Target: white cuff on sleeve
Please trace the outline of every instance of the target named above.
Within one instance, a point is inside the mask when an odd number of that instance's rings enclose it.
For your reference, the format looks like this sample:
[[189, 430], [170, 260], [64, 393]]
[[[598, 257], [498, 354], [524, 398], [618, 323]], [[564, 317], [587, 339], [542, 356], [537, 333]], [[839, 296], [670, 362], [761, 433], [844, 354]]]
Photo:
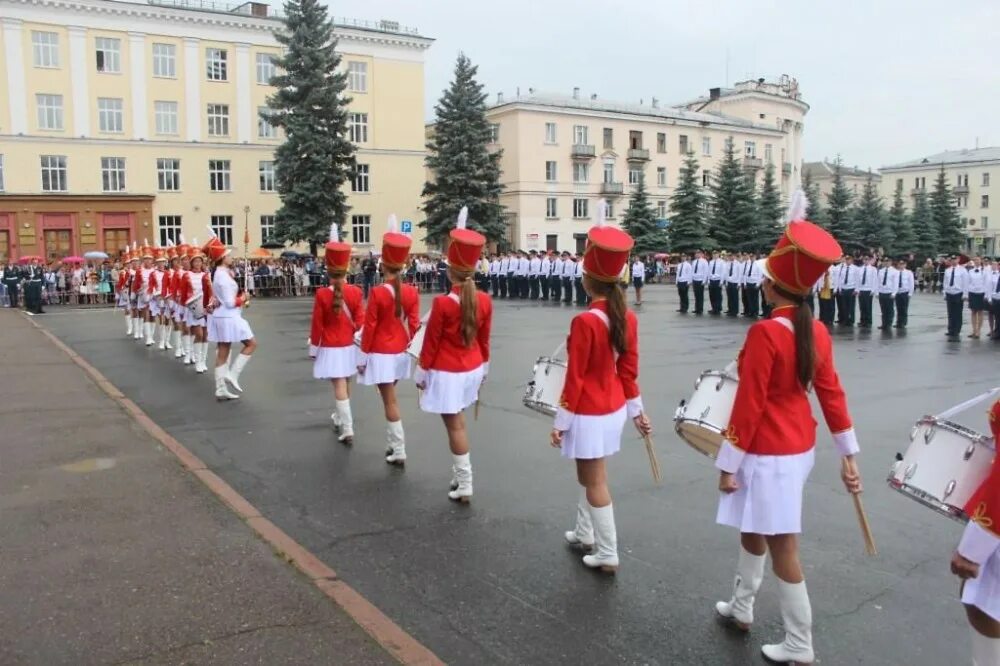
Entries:
[[309, 356], [311, 357], [315, 357], [317, 356], [318, 348], [317, 346], [310, 344], [309, 347]]
[[425, 370], [418, 366], [413, 377], [415, 384], [422, 384], [426, 382], [427, 374]]
[[853, 428], [839, 433], [833, 433], [834, 442], [839, 452], [843, 456], [856, 455], [860, 450], [855, 430]]
[[560, 406], [557, 410], [553, 426], [555, 430], [564, 431], [569, 429], [575, 414], [561, 407]]
[[1000, 547], [1000, 538], [984, 529], [974, 521], [970, 521], [966, 526], [957, 550], [964, 558], [981, 565]]
[[627, 401], [627, 414], [630, 419], [634, 419], [643, 413], [644, 409], [641, 395]]
[[721, 471], [734, 474], [739, 470], [746, 454], [746, 452], [734, 445], [729, 440], [724, 440], [715, 463], [715, 467]]

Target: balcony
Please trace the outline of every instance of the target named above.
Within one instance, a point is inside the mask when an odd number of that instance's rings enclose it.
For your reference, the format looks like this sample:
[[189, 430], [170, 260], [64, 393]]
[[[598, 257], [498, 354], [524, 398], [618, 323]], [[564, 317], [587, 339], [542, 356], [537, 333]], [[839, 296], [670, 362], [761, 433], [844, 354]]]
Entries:
[[782, 175], [792, 175], [792, 162], [783, 162], [782, 169]]
[[617, 182], [605, 182], [601, 184], [600, 193], [607, 196], [621, 196], [624, 192], [624, 187], [623, 183]]
[[650, 161], [650, 154], [648, 149], [636, 148], [628, 149], [627, 156], [627, 161]]
[[593, 159], [596, 155], [596, 149], [594, 145], [576, 144], [571, 147], [571, 157], [574, 159], [580, 159], [584, 160]]
[[749, 170], [754, 170], [759, 169], [763, 167], [763, 160], [759, 158], [750, 156], [745, 156], [742, 161], [743, 168]]
[[969, 193], [969, 189], [968, 185], [959, 185], [954, 187], [953, 193], [957, 195], [966, 195]]

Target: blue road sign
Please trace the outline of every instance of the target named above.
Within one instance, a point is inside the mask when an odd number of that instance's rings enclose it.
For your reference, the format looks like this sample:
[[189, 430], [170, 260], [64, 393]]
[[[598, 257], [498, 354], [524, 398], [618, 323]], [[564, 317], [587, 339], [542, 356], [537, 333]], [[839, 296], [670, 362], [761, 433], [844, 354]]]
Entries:
[[412, 233], [412, 221], [408, 220], [403, 220], [400, 227], [401, 233], [408, 234]]

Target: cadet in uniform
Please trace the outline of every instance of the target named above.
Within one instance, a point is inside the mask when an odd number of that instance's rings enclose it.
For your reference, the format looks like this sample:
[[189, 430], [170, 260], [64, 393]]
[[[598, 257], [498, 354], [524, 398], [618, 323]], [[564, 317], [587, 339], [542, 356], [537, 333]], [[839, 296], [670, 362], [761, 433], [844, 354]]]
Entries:
[[499, 293], [501, 298], [508, 298], [508, 293], [511, 272], [510, 269], [510, 253], [508, 252], [503, 255], [500, 261], [498, 276], [499, 288]]
[[968, 259], [963, 255], [957, 258], [952, 257], [949, 261], [949, 267], [945, 270], [943, 278], [943, 289], [946, 301], [948, 320], [947, 338], [955, 340], [960, 336], [962, 325], [962, 317], [963, 304], [968, 293], [968, 273], [964, 266]]
[[986, 270], [983, 266], [981, 256], [972, 258], [972, 266], [968, 269], [968, 305], [970, 312], [970, 322], [972, 331], [968, 338], [979, 339], [987, 306], [986, 302], [987, 280]]
[[873, 297], [877, 275], [877, 270], [874, 265], [874, 258], [866, 255], [863, 259], [862, 266], [859, 267], [859, 281], [858, 291], [860, 318], [860, 327], [865, 328], [871, 328], [873, 321]]
[[489, 272], [489, 277], [491, 288], [491, 294], [494, 299], [498, 298], [499, 294], [500, 261], [499, 257], [494, 254], [491, 258]]
[[991, 274], [989, 287], [990, 305], [994, 320], [994, 326], [991, 339], [996, 340], [1000, 340], [1000, 270]]
[[704, 298], [705, 284], [709, 276], [709, 266], [702, 251], [697, 251], [695, 255], [695, 259], [692, 265], [692, 278], [691, 278], [695, 301], [694, 314], [699, 315], [703, 314], [704, 306]]
[[583, 287], [582, 281], [583, 273], [583, 256], [578, 257], [578, 258], [574, 268], [574, 286], [576, 293], [576, 305], [586, 305], [587, 301], [587, 295]]
[[876, 279], [881, 316], [881, 323], [880, 330], [886, 331], [892, 328], [895, 315], [895, 301], [900, 277], [898, 271], [893, 267], [890, 258], [884, 258]]
[[712, 259], [709, 264], [708, 276], [709, 288], [710, 315], [720, 315], [722, 311], [722, 306], [723, 300], [722, 293], [726, 267], [726, 262], [720, 258], [719, 251], [712, 251]]
[[563, 269], [568, 253], [564, 252], [561, 255], [557, 254], [552, 262], [551, 274], [549, 279], [551, 300], [557, 304], [561, 301], [562, 289], [562, 275]]
[[755, 319], [760, 316], [760, 287], [763, 276], [760, 266], [754, 259], [754, 254], [746, 254], [746, 268], [744, 274], [744, 288], [746, 307], [743, 317]]
[[692, 263], [688, 260], [687, 255], [682, 255], [682, 259], [677, 268], [676, 283], [679, 299], [679, 307], [677, 312], [687, 314], [689, 307], [689, 292], [693, 270]]
[[568, 305], [572, 303], [573, 299], [573, 291], [575, 272], [575, 265], [576, 259], [567, 252], [564, 253], [563, 270], [561, 278], [563, 294], [563, 302]]
[[896, 328], [901, 329], [905, 329], [908, 322], [908, 310], [911, 297], [914, 293], [915, 289], [915, 278], [913, 273], [908, 267], [905, 259], [899, 259], [897, 266], [897, 287], [895, 299], [896, 303], [897, 322]]
[[858, 269], [854, 265], [850, 256], [845, 255], [837, 276], [836, 287], [837, 291], [838, 325], [853, 326], [855, 322], [855, 304], [858, 281], [857, 277]]
[[538, 300], [540, 293], [540, 289], [541, 261], [536, 250], [531, 250], [530, 253], [528, 273], [529, 287], [529, 294], [530, 300]]
[[740, 259], [740, 255], [734, 253], [728, 262], [725, 271], [725, 278], [727, 309], [726, 314], [730, 317], [738, 317], [740, 309], [740, 288], [743, 271], [743, 264]]
[[44, 313], [42, 306], [43, 269], [39, 264], [37, 258], [31, 260], [28, 266], [23, 272], [23, 278], [25, 282], [24, 293], [24, 303], [26, 311], [33, 314], [40, 314]]
[[541, 300], [545, 301], [549, 301], [550, 279], [552, 268], [552, 261], [547, 251], [540, 259], [540, 268], [538, 280], [541, 292]]

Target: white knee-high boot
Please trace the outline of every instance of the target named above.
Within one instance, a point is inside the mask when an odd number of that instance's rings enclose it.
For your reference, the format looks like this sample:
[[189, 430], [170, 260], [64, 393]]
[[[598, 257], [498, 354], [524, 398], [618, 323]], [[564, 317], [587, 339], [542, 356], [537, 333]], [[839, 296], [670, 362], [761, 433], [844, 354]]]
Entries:
[[195, 369], [197, 373], [201, 374], [207, 372], [207, 367], [208, 343], [206, 342], [195, 344], [196, 362]]
[[144, 325], [145, 335], [145, 346], [153, 346], [155, 343], [154, 337], [155, 331], [155, 323], [151, 321], [147, 321]]
[[351, 409], [350, 400], [336, 400], [336, 408], [339, 419], [339, 425], [340, 433], [337, 440], [345, 444], [353, 444], [354, 431], [353, 430], [353, 421]]
[[129, 313], [126, 317], [126, 321], [127, 325], [126, 334], [127, 337], [133, 335], [133, 329], [134, 319]]
[[159, 324], [157, 325], [159, 341], [158, 345], [158, 349], [162, 351], [166, 349], [167, 338], [167, 334], [168, 330], [166, 324]]
[[984, 636], [974, 629], [971, 629], [972, 635], [972, 648], [973, 666], [995, 666], [1000, 664], [1000, 639], [995, 639]]
[[172, 323], [168, 321], [168, 323], [163, 324], [165, 332], [164, 334], [165, 340], [165, 350], [173, 350], [173, 345], [175, 330], [173, 327]]
[[214, 371], [215, 381], [215, 397], [219, 400], [231, 400], [238, 399], [239, 396], [230, 392], [226, 384], [226, 376], [227, 370], [226, 366], [217, 366]]
[[594, 531], [589, 508], [586, 496], [586, 488], [581, 486], [579, 492], [575, 526], [573, 530], [565, 532], [564, 536], [567, 542], [574, 546], [580, 546], [589, 551], [592, 549], [595, 543]]
[[729, 602], [719, 601], [715, 607], [720, 616], [733, 620], [740, 629], [749, 630], [754, 618], [753, 612], [755, 597], [763, 579], [766, 560], [766, 555], [754, 555], [741, 546], [739, 556], [732, 597]]
[[179, 328], [174, 331], [174, 346], [175, 348], [174, 359], [183, 359], [185, 352], [185, 345], [186, 337]]
[[185, 349], [184, 360], [184, 364], [190, 365], [195, 362], [193, 358], [194, 346], [194, 338], [193, 334], [185, 335], [184, 344]]
[[588, 567], [598, 569], [606, 573], [613, 573], [617, 570], [619, 563], [616, 529], [612, 504], [602, 507], [592, 507], [588, 502], [588, 507], [594, 528], [596, 552], [583, 556], [583, 563]]
[[388, 464], [404, 465], [407, 458], [405, 447], [405, 436], [401, 420], [387, 423], [387, 443], [389, 447], [389, 452], [385, 459]]
[[246, 354], [238, 353], [230, 366], [227, 379], [232, 387], [238, 392], [244, 391], [239, 383], [239, 379], [245, 367], [252, 357]]
[[465, 503], [469, 502], [473, 494], [472, 479], [472, 472], [470, 454], [457, 455], [453, 454], [453, 467], [456, 487], [448, 493], [448, 497], [452, 500]]
[[764, 656], [774, 662], [798, 664], [811, 664], [814, 660], [811, 629], [812, 623], [811, 606], [805, 582], [789, 583], [778, 578], [780, 607], [785, 631], [785, 637], [782, 643], [761, 646]]
[[136, 340], [141, 340], [143, 333], [143, 321], [141, 317], [134, 317], [133, 334], [133, 338]]

